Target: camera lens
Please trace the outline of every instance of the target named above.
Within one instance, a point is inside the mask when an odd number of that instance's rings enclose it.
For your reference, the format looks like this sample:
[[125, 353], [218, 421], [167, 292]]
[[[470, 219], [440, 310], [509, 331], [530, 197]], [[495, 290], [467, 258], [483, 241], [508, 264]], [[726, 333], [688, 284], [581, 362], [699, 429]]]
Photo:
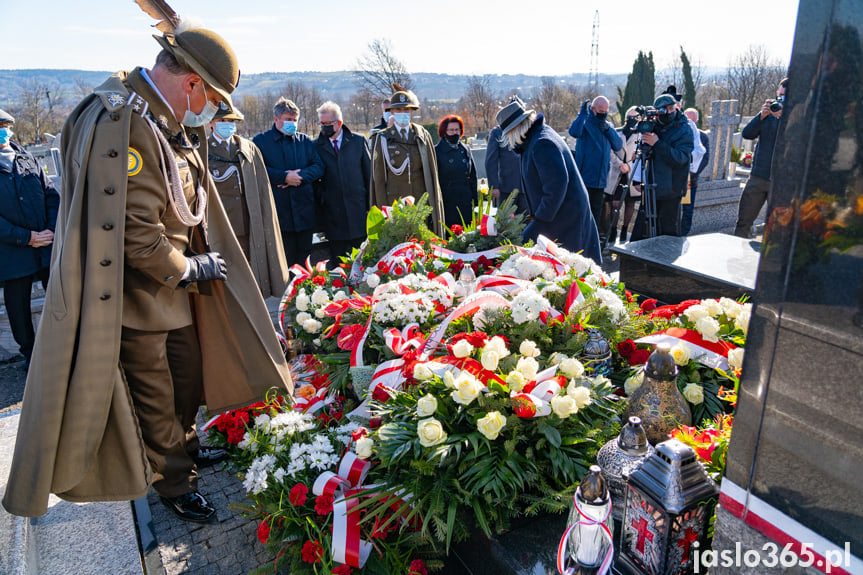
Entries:
[[769, 108], [771, 112], [777, 112], [783, 109], [783, 104], [782, 102], [777, 100], [773, 100], [771, 103]]

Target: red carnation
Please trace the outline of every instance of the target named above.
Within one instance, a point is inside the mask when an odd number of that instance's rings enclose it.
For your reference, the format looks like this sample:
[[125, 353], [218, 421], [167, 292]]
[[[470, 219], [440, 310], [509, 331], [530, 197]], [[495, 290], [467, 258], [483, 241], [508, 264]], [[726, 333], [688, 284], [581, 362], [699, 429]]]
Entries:
[[430, 271], [427, 273], [427, 277], [429, 280], [433, 280], [436, 276], [435, 272], [434, 271]]
[[304, 543], [301, 552], [302, 559], [304, 562], [313, 564], [321, 562], [324, 551], [323, 546], [317, 541], [313, 541], [309, 540]]
[[657, 318], [662, 319], [671, 319], [675, 314], [676, 306], [663, 306], [656, 309], [652, 311], [648, 317], [648, 319], [653, 319]]
[[334, 567], [331, 573], [333, 575], [349, 575], [352, 573], [352, 569], [348, 564], [344, 564]]
[[242, 441], [245, 434], [245, 429], [242, 427], [238, 427], [228, 430], [227, 435], [227, 443], [234, 445], [238, 444]]
[[377, 265], [379, 273], [385, 274], [389, 273], [390, 269], [390, 265], [386, 262], [382, 262]]
[[450, 228], [452, 233], [456, 236], [460, 236], [464, 231], [463, 227], [461, 225], [455, 224]]
[[365, 427], [361, 427], [351, 432], [351, 434], [353, 441], [357, 441], [362, 438], [368, 435], [368, 431]]
[[684, 313], [688, 308], [701, 303], [700, 300], [689, 299], [691, 300], [686, 300], [674, 307], [674, 311], [675, 315], [680, 315]]
[[267, 520], [263, 520], [257, 529], [257, 537], [262, 544], [266, 544], [270, 534], [270, 530]]
[[484, 347], [489, 338], [485, 333], [476, 331], [469, 334], [466, 338], [469, 343], [475, 348], [479, 348]]
[[342, 280], [340, 279], [335, 279], [332, 284], [333, 287], [336, 288], [340, 288], [344, 287], [344, 284]]
[[325, 285], [326, 281], [326, 279], [322, 276], [318, 275], [313, 278], [312, 281], [315, 285], [321, 286]]
[[424, 563], [421, 559], [417, 559], [412, 561], [409, 568], [408, 575], [428, 575], [428, 573]]
[[328, 494], [324, 494], [317, 497], [315, 501], [315, 510], [317, 514], [322, 516], [327, 515], [332, 512], [333, 508], [333, 496]]
[[627, 358], [632, 355], [632, 353], [636, 351], [636, 345], [633, 340], [628, 339], [617, 344], [617, 349], [619, 354], [623, 357]]
[[304, 484], [298, 482], [291, 490], [289, 494], [289, 501], [292, 505], [297, 506], [302, 506], [306, 503], [307, 497], [309, 490]]
[[650, 355], [650, 350], [640, 349], [635, 351], [628, 357], [629, 365], [631, 366], [642, 365], [646, 363]]
[[655, 310], [657, 307], [658, 301], [655, 299], [645, 299], [640, 305], [642, 312], [649, 312]]

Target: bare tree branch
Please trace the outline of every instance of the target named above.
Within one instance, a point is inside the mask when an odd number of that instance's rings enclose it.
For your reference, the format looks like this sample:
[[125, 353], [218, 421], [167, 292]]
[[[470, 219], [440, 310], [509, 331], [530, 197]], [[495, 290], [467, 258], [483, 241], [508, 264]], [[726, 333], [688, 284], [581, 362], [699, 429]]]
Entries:
[[772, 97], [777, 85], [784, 75], [784, 69], [778, 59], [770, 58], [765, 45], [750, 45], [745, 52], [735, 57], [729, 66], [726, 77], [726, 82], [729, 93], [731, 99], [737, 99], [740, 104], [740, 113], [744, 115], [753, 115], [760, 109], [764, 99]]
[[374, 94], [383, 98], [389, 97], [393, 92], [392, 85], [395, 81], [406, 89], [412, 88], [412, 80], [405, 65], [393, 55], [391, 43], [388, 39], [374, 39], [368, 45], [368, 51], [358, 58], [354, 72], [356, 81], [360, 89], [365, 89]]

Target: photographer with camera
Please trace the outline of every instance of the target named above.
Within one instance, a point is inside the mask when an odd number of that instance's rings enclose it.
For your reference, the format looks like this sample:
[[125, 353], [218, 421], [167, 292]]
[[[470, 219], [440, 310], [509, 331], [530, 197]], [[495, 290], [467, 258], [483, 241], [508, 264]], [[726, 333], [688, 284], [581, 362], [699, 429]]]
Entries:
[[754, 154], [751, 172], [740, 199], [734, 235], [744, 238], [749, 238], [751, 228], [762, 207], [767, 200], [771, 178], [771, 167], [777, 132], [784, 102], [788, 79], [784, 78], [778, 85], [775, 100], [767, 99], [761, 109], [760, 114], [756, 115], [742, 130], [742, 138], [750, 140], [758, 139]]
[[602, 209], [606, 195], [605, 190], [612, 151], [617, 152], [622, 148], [622, 139], [607, 118], [610, 101], [603, 96], [598, 96], [591, 102], [585, 99], [578, 115], [569, 128], [569, 135], [577, 140], [574, 154], [575, 162], [589, 195], [591, 212], [598, 228], [604, 231], [605, 229], [601, 224]]
[[668, 94], [662, 94], [654, 102], [654, 110], [642, 107], [639, 111], [642, 118], [635, 129], [643, 135], [639, 151], [644, 161], [643, 167], [644, 195], [636, 220], [631, 239], [633, 241], [656, 235], [679, 236], [680, 216], [680, 202], [686, 192], [694, 140], [687, 118], [677, 108], [675, 98]]

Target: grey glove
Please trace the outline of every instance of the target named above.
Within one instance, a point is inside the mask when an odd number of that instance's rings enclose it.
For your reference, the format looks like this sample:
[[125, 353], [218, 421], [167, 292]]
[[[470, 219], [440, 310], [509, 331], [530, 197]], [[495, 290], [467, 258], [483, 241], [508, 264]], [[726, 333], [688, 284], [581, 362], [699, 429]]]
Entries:
[[185, 287], [194, 282], [221, 280], [223, 281], [227, 279], [226, 270], [226, 263], [220, 253], [216, 252], [210, 252], [186, 258], [189, 264], [189, 272], [187, 277], [179, 283], [180, 287]]

